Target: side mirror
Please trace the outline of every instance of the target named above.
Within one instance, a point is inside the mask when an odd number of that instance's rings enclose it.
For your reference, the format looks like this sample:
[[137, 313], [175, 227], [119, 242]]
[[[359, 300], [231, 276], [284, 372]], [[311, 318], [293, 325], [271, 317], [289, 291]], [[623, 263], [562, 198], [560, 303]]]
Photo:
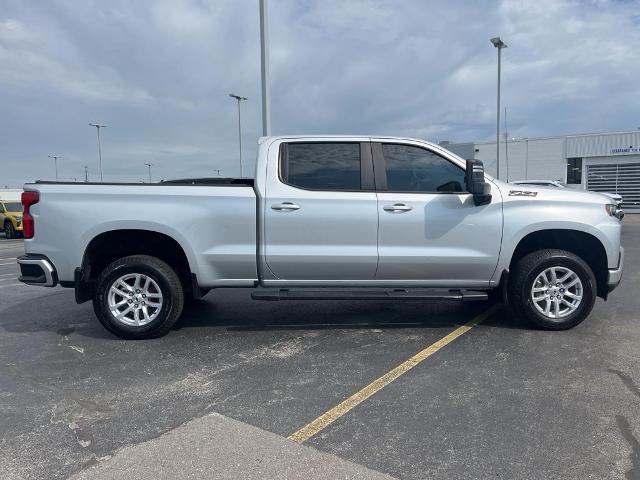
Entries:
[[466, 176], [465, 178], [467, 191], [473, 195], [474, 202], [476, 206], [487, 204], [491, 202], [491, 186], [485, 181], [484, 172], [484, 167], [482, 161], [478, 160], [466, 160]]

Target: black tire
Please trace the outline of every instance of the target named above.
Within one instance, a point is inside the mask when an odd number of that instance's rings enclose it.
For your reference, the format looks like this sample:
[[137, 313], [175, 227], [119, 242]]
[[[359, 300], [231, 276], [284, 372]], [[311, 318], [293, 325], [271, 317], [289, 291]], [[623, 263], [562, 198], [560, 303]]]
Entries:
[[4, 226], [5, 237], [8, 239], [12, 239], [16, 238], [16, 232], [11, 222], [12, 221], [6, 220]]
[[[170, 266], [163, 261], [155, 257], [144, 255], [133, 255], [116, 260], [105, 268], [99, 276], [93, 300], [94, 311], [99, 320], [108, 331], [124, 339], [147, 339], [165, 336], [181, 315], [184, 304], [184, 294], [183, 287], [177, 274]], [[126, 325], [115, 318], [109, 309], [108, 298], [109, 290], [116, 280], [126, 274], [138, 273], [146, 275], [155, 281], [159, 287], [163, 297], [163, 302], [157, 317], [145, 325], [139, 326]]]
[[[597, 283], [592, 270], [581, 258], [567, 251], [556, 249], [547, 249], [534, 252], [524, 257], [518, 261], [510, 276], [508, 296], [509, 304], [517, 314], [544, 329], [553, 330], [563, 330], [572, 328], [582, 322], [590, 313], [594, 305], [597, 294]], [[533, 284], [538, 275], [546, 269], [554, 266], [570, 268], [579, 278], [583, 286], [582, 299], [576, 310], [565, 316], [555, 319], [549, 318], [536, 309], [530, 295]]]

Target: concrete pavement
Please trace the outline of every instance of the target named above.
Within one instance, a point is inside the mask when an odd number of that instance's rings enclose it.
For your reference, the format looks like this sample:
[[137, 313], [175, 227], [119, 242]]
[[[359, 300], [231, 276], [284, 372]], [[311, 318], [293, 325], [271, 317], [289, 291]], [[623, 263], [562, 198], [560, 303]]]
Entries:
[[127, 479], [146, 480], [169, 479], [212, 479], [279, 480], [283, 479], [352, 480], [364, 479], [379, 480], [390, 480], [394, 478], [362, 466], [296, 443], [274, 434], [218, 414], [211, 414], [187, 423], [155, 439], [119, 450], [113, 456], [98, 463], [73, 476], [72, 480], [114, 480]]

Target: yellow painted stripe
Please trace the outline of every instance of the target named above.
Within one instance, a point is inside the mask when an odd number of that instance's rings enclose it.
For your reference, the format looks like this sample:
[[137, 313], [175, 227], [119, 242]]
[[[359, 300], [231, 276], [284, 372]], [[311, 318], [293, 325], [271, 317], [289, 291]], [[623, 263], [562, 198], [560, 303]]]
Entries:
[[490, 308], [436, 342], [414, 355], [404, 362], [377, 379], [322, 415], [289, 436], [288, 439], [301, 443], [311, 438], [364, 401], [429, 357], [489, 317], [498, 310], [499, 305], [495, 305]]

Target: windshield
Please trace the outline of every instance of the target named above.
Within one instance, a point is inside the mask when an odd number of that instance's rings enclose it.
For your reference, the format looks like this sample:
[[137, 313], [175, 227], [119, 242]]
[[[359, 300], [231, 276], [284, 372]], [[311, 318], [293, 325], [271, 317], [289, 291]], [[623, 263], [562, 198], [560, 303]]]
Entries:
[[22, 207], [21, 203], [16, 202], [12, 202], [10, 203], [6, 203], [4, 204], [7, 211], [12, 212], [22, 212]]

